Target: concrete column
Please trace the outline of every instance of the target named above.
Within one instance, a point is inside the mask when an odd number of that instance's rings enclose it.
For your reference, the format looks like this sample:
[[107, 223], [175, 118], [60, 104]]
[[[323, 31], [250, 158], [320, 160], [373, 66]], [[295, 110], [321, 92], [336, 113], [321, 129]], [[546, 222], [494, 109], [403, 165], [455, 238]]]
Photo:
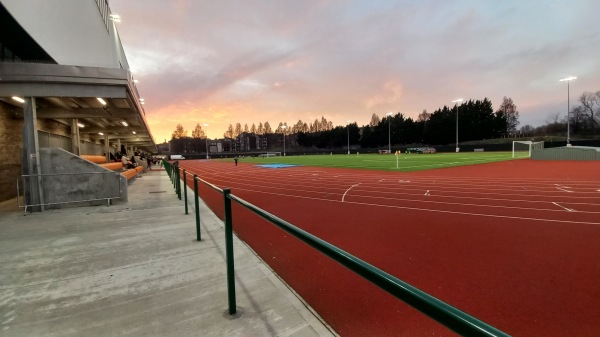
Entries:
[[72, 145], [72, 150], [71, 152], [76, 155], [80, 155], [80, 140], [79, 133], [78, 120], [79, 119], [76, 118], [72, 119], [71, 127]]
[[[39, 161], [39, 149], [36, 106], [34, 97], [25, 97], [24, 110], [23, 139], [23, 146], [22, 169], [23, 173], [26, 177], [23, 185], [26, 205], [40, 205], [44, 203], [44, 199], [42, 187], [42, 177], [41, 179], [42, 169], [41, 164]], [[44, 210], [44, 206], [33, 206], [28, 210], [40, 212]]]
[[105, 133], [104, 136], [104, 150], [106, 157], [106, 161], [107, 163], [110, 162], [110, 151], [109, 141], [109, 137], [107, 133]]

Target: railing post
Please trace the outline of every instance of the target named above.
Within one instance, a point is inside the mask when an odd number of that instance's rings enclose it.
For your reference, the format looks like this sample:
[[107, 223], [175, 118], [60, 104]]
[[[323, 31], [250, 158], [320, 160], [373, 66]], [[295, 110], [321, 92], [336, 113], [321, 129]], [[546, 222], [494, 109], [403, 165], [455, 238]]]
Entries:
[[197, 178], [198, 178], [196, 174], [195, 173], [193, 177], [194, 181], [194, 193], [195, 207], [196, 219], [196, 223], [197, 241], [201, 241], [200, 220], [199, 202], [198, 197], [199, 199], [198, 190], [198, 182]]
[[179, 166], [177, 164], [176, 171], [176, 189], [177, 195], [179, 200], [181, 200], [181, 174]]
[[187, 170], [183, 169], [183, 184], [184, 196], [185, 212], [186, 216], [188, 213], [188, 205], [187, 186], [187, 178], [186, 171]]
[[234, 267], [233, 246], [232, 214], [231, 205], [231, 200], [229, 199], [230, 189], [226, 187], [223, 191], [224, 200], [225, 226], [226, 255], [227, 267], [227, 282], [228, 296], [229, 314], [232, 315], [236, 313], [235, 283]]

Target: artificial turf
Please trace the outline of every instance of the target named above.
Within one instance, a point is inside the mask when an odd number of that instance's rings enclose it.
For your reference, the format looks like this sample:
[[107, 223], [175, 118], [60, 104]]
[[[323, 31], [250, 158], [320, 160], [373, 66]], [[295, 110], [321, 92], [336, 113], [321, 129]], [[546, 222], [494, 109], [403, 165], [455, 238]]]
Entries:
[[[512, 152], [466, 152], [462, 153], [409, 154], [401, 154], [397, 156], [394, 154], [367, 154], [353, 153], [349, 155], [342, 155], [338, 154], [330, 155], [299, 155], [268, 157], [244, 157], [240, 158], [240, 163], [271, 164], [287, 164], [322, 167], [350, 168], [374, 170], [380, 170], [401, 171], [406, 172], [448, 167], [460, 166], [512, 160]], [[520, 159], [527, 156], [524, 154], [520, 154]], [[225, 161], [231, 161], [231, 159], [221, 159]]]

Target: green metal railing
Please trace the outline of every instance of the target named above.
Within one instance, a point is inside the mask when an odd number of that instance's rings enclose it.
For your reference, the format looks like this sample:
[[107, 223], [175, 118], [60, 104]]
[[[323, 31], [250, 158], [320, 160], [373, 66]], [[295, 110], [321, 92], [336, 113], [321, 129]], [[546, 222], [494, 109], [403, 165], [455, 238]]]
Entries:
[[[438, 299], [335, 246], [242, 199], [232, 194], [229, 188], [222, 189], [200, 178], [193, 174], [196, 217], [197, 238], [200, 242], [200, 217], [198, 203], [198, 181], [223, 195], [225, 210], [224, 215], [227, 269], [227, 280], [229, 313], [233, 315], [236, 310], [233, 246], [232, 211], [231, 202], [234, 201], [266, 220], [302, 241], [376, 285], [390, 294], [401, 300], [460, 335], [469, 336], [510, 336], [504, 332]], [[180, 177], [180, 170], [178, 166], [165, 163], [167, 171], [174, 182], [174, 186], [180, 199], [181, 192]]]

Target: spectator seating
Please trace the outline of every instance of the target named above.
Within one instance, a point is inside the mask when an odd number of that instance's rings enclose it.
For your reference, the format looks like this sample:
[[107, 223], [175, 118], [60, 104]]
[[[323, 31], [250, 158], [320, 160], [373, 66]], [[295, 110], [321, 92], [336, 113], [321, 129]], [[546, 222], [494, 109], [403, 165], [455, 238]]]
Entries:
[[97, 164], [101, 164], [106, 163], [106, 157], [101, 155], [80, 155], [80, 157], [87, 160]]
[[[128, 169], [123, 171], [124, 167], [122, 162], [111, 162], [107, 163], [105, 156], [95, 155], [80, 155], [80, 157], [89, 161], [97, 164], [107, 169], [114, 171], [120, 172], [120, 174], [126, 177], [128, 181], [140, 174], [144, 172], [147, 166], [141, 165], [137, 166], [132, 169]], [[145, 163], [145, 159], [141, 160], [138, 156], [136, 159], [141, 163]]]

